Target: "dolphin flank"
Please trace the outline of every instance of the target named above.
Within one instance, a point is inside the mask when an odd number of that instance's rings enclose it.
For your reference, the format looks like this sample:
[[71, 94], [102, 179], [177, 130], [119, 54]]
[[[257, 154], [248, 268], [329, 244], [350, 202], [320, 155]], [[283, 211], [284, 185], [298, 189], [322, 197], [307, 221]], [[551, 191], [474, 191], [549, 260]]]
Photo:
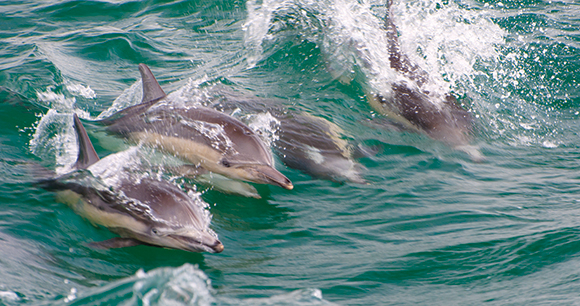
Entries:
[[274, 168], [271, 151], [251, 129], [239, 120], [218, 111], [201, 106], [187, 107], [173, 105], [158, 83], [148, 67], [144, 64], [139, 64], [143, 85], [143, 103], [122, 110], [107, 119], [100, 121], [107, 126], [108, 131], [125, 137], [137, 142], [144, 143], [158, 148], [181, 158], [194, 166], [232, 178], [262, 184], [270, 184], [289, 189], [293, 188], [292, 182], [282, 174]]
[[101, 163], [107, 163], [106, 159], [100, 160], [81, 122], [75, 113], [74, 124], [79, 144], [79, 155], [74, 167], [78, 170], [59, 177], [42, 181], [37, 184], [48, 190], [56, 191], [59, 200], [69, 205], [80, 215], [97, 225], [103, 226], [121, 236], [101, 242], [91, 243], [91, 246], [99, 248], [115, 248], [142, 245], [147, 245], [184, 250], [194, 252], [205, 252], [219, 253], [225, 248], [210, 228], [207, 211], [179, 188], [167, 182], [148, 178], [135, 178], [122, 172], [118, 176], [118, 182], [112, 186], [104, 186], [97, 177], [93, 176], [90, 168]]

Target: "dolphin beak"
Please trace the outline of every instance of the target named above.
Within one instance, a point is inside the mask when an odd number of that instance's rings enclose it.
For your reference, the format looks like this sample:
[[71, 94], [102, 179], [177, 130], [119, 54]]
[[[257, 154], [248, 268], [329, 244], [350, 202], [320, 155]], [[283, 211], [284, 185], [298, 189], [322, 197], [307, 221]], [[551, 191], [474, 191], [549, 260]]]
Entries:
[[278, 171], [272, 167], [264, 165], [253, 166], [253, 169], [256, 175], [261, 178], [267, 183], [279, 186], [288, 190], [292, 190], [294, 186], [290, 180]]
[[195, 238], [187, 236], [179, 235], [170, 235], [174, 240], [178, 241], [181, 246], [180, 248], [187, 251], [196, 252], [202, 252], [204, 251], [212, 253], [219, 253], [223, 251], [224, 247], [220, 240], [212, 236], [208, 235], [204, 235], [201, 237], [197, 237]]
[[224, 247], [220, 240], [215, 239], [215, 242], [212, 244], [203, 244], [203, 246], [208, 252], [215, 253], [219, 253], [223, 251], [224, 249]]
[[216, 245], [211, 248], [213, 249], [215, 253], [219, 253], [223, 251], [224, 250], [224, 246], [223, 245], [219, 240], [217, 244], [216, 242]]

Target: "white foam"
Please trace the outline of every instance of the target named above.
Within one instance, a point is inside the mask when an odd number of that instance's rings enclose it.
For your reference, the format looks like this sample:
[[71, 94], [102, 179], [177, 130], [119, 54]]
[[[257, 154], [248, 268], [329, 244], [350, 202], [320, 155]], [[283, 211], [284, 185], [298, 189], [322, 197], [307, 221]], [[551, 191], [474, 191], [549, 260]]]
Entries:
[[36, 124], [36, 130], [31, 139], [29, 145], [31, 152], [42, 159], [51, 159], [55, 161], [56, 165], [65, 168], [57, 168], [57, 173], [63, 173], [68, 172], [68, 166], [76, 161], [76, 156], [78, 151], [76, 135], [72, 126], [72, 117], [68, 114], [62, 114], [51, 108], [46, 114], [42, 116]]
[[122, 94], [115, 99], [110, 107], [102, 112], [96, 119], [102, 119], [107, 118], [119, 111], [131, 106], [141, 103], [142, 97], [142, 83], [141, 78], [128, 88], [124, 90]]
[[89, 87], [91, 86], [83, 86], [82, 84], [78, 84], [69, 82], [66, 86], [67, 90], [71, 93], [75, 95], [79, 95], [85, 98], [91, 99], [95, 99], [96, 97], [96, 93]]
[[268, 112], [264, 112], [266, 113], [250, 114], [245, 116], [246, 122], [248, 122], [248, 126], [258, 135], [259, 135], [266, 145], [269, 148], [273, 143], [279, 139], [278, 131], [280, 125], [280, 121]]
[[109, 304], [113, 302], [119, 303], [120, 294], [124, 296], [123, 304], [132, 305], [140, 304], [147, 305], [245, 305], [337, 305], [324, 300], [320, 289], [313, 288], [296, 290], [270, 297], [241, 299], [226, 297], [222, 295], [216, 295], [216, 291], [212, 286], [211, 281], [207, 275], [196, 266], [187, 263], [179, 267], [167, 267], [159, 268], [146, 272], [140, 269], [134, 275], [110, 283], [100, 288], [90, 289], [86, 292], [76, 292], [76, 300], [80, 305], [85, 301], [91, 301], [98, 297], [98, 301], [103, 304]]
[[185, 108], [190, 107], [196, 107], [204, 104], [202, 103], [207, 100], [208, 96], [207, 90], [200, 89], [200, 85], [208, 82], [209, 80], [208, 76], [205, 75], [198, 79], [189, 78], [187, 83], [183, 86], [168, 95], [169, 100], [174, 104], [179, 107]]
[[273, 13], [280, 10], [285, 7], [293, 5], [293, 1], [279, 0], [265, 0], [261, 1], [255, 0], [246, 1], [246, 6], [248, 13], [246, 20], [242, 27], [245, 34], [244, 39], [245, 47], [249, 50], [249, 54], [247, 56], [248, 68], [252, 68], [261, 59], [261, 55], [263, 51], [262, 44], [263, 41], [272, 37], [268, 33], [272, 26], [272, 21]]
[[9, 291], [0, 291], [0, 303], [1, 301], [10, 302], [17, 302], [21, 299], [20, 298], [15, 292]]
[[[384, 22], [387, 11], [386, 1], [364, 1], [333, 0], [321, 1], [296, 0], [290, 1], [250, 1], [248, 5], [248, 16], [245, 23], [245, 43], [256, 52], [262, 52], [261, 44], [266, 40], [275, 38], [284, 27], [278, 26], [273, 22], [273, 15], [282, 19], [291, 15], [295, 23], [313, 28], [302, 29], [301, 34], [315, 42], [321, 49], [328, 60], [329, 71], [337, 78], [348, 80], [357, 67], [363, 71], [370, 91], [390, 92], [389, 84], [400, 76], [391, 69]], [[496, 47], [505, 43], [506, 32], [496, 25], [484, 11], [463, 8], [452, 2], [442, 5], [439, 1], [422, 0], [420, 1], [395, 1], [392, 16], [399, 32], [399, 38], [402, 50], [412, 62], [416, 63], [432, 77], [429, 90], [433, 92], [446, 93], [459, 82], [479, 73], [475, 67], [479, 61], [497, 61], [499, 54]], [[317, 20], [303, 21], [303, 19], [316, 18]], [[322, 33], [322, 35], [311, 35], [307, 33]], [[306, 10], [310, 13], [295, 14]]]
[[413, 62], [417, 63], [440, 82], [444, 80], [452, 84], [455, 82], [478, 73], [475, 68], [479, 60], [496, 62], [499, 57], [498, 47], [504, 45], [507, 32], [492, 21], [490, 15], [486, 11], [465, 9], [452, 2], [442, 6], [439, 1], [428, 1], [424, 0], [410, 3], [403, 1], [396, 1], [394, 8], [395, 23], [400, 35], [399, 39], [403, 53], [407, 54]]
[[98, 162], [92, 165], [88, 168], [94, 176], [98, 177], [103, 180], [104, 183], [109, 186], [118, 186], [122, 179], [125, 179], [129, 173], [135, 172], [140, 169], [140, 160], [138, 154], [138, 147], [132, 147], [127, 150], [112, 154], [109, 155], [103, 158]]
[[67, 303], [74, 301], [76, 298], [77, 289], [73, 287], [74, 288], [71, 288], [69, 293], [65, 299], [64, 297], [64, 302]]
[[37, 92], [38, 99], [42, 101], [47, 103], [52, 109], [61, 110], [69, 110], [73, 109], [74, 105], [76, 102], [76, 97], [67, 97], [62, 93], [58, 93], [54, 92], [55, 87], [49, 87], [46, 91], [42, 92]]

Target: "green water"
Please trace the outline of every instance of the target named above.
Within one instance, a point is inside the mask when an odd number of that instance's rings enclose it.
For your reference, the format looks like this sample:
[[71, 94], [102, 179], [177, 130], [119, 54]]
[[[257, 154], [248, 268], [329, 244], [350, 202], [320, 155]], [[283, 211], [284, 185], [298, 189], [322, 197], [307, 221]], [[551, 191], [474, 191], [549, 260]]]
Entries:
[[[394, 11], [403, 50], [429, 73], [437, 85], [456, 94], [475, 119], [475, 145], [486, 158], [482, 163], [423, 135], [391, 130], [384, 117], [372, 111], [364, 96], [366, 88], [381, 89], [386, 51], [382, 47], [381, 25], [386, 11], [384, 2], [312, 1], [6, 1], [0, 2], [0, 292], [0, 305], [40, 304], [201, 305], [255, 305], [514, 304], [578, 304], [580, 287], [580, 89], [580, 5], [575, 1], [396, 1]], [[344, 129], [350, 142], [371, 148], [372, 154], [360, 158], [368, 184], [338, 183], [317, 179], [278, 163], [277, 168], [295, 183], [291, 192], [274, 186], [256, 186], [263, 199], [249, 199], [199, 187], [213, 217], [211, 226], [225, 246], [223, 254], [201, 254], [143, 246], [108, 250], [92, 250], [86, 243], [115, 237], [107, 229], [95, 227], [55, 199], [54, 194], [32, 186], [31, 165], [61, 169], [75, 160], [74, 133], [66, 127], [74, 111], [87, 121], [139, 102], [139, 62], [149, 65], [166, 92], [191, 99], [213, 84], [223, 84], [237, 91], [275, 100], [293, 110], [323, 117]], [[101, 157], [114, 152], [102, 143], [95, 143]]]

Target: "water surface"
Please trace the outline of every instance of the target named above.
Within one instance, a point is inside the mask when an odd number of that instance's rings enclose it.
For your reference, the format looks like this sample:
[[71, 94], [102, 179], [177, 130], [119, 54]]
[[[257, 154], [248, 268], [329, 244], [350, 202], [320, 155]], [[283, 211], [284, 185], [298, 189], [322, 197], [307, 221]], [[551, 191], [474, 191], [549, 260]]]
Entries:
[[[365, 89], [382, 90], [391, 76], [382, 28], [386, 11], [386, 1], [301, 0], [225, 1], [175, 1], [2, 1], [0, 9], [0, 304], [109, 304], [285, 305], [484, 304], [575, 304], [580, 286], [580, 205], [579, 201], [580, 93], [578, 82], [580, 67], [580, 6], [574, 1], [396, 1], [393, 9], [403, 51], [430, 74], [437, 90], [453, 92], [475, 118], [475, 144], [487, 159], [476, 163], [467, 155], [423, 135], [389, 129], [388, 121], [367, 104]], [[263, 199], [225, 195], [203, 186], [196, 187], [213, 214], [212, 227], [226, 248], [222, 254], [197, 254], [142, 246], [109, 250], [92, 250], [86, 243], [115, 237], [107, 229], [95, 227], [55, 199], [52, 193], [32, 186], [38, 167], [63, 171], [76, 159], [76, 141], [71, 125], [72, 112], [90, 122], [140, 101], [138, 63], [148, 64], [167, 93], [188, 102], [197, 101], [211, 85], [223, 84], [234, 91], [275, 100], [291, 110], [320, 116], [343, 128], [349, 142], [369, 148], [372, 153], [357, 160], [367, 168], [364, 175], [369, 184], [339, 183], [316, 179], [277, 162], [277, 166], [296, 186], [291, 192], [274, 186], [256, 186]], [[116, 151], [115, 147], [94, 139], [101, 157]]]

